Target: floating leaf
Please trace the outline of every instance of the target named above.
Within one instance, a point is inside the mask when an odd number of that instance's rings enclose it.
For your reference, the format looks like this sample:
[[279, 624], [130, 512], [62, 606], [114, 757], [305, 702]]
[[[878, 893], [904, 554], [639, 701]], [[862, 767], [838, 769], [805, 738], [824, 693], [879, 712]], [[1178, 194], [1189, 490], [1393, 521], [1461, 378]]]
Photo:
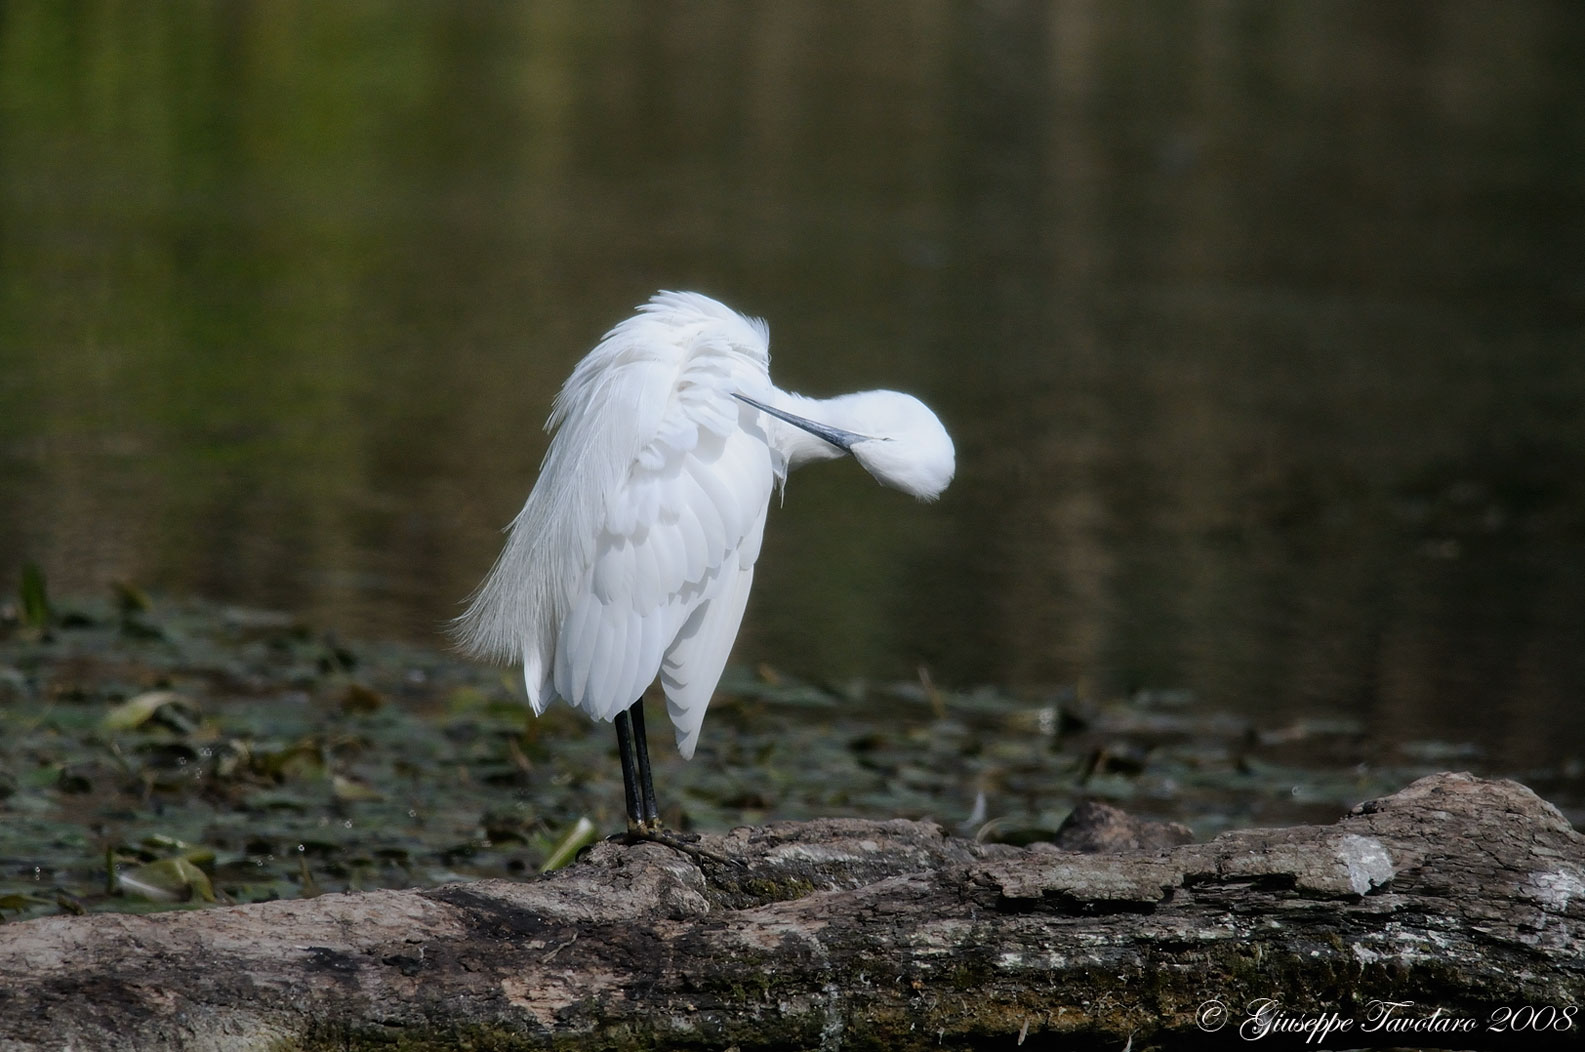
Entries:
[[263, 754], [260, 758], [266, 772], [282, 778], [313, 775], [323, 770], [324, 762], [323, 747], [318, 740], [310, 738], [302, 740], [273, 753]]
[[92, 781], [79, 767], [62, 767], [56, 780], [55, 787], [65, 793], [75, 795], [85, 794], [92, 791], [93, 787]]
[[350, 714], [368, 714], [378, 711], [385, 703], [385, 698], [380, 692], [359, 683], [351, 683], [347, 687], [340, 701], [342, 712]]
[[150, 853], [161, 852], [176, 852], [172, 857], [179, 857], [202, 867], [213, 866], [217, 853], [211, 848], [199, 845], [194, 845], [177, 838], [161, 834], [152, 834], [142, 838], [139, 845]]
[[212, 885], [207, 875], [196, 865], [184, 857], [165, 859], [139, 866], [118, 875], [118, 886], [124, 892], [157, 902], [185, 902], [197, 897], [211, 903], [215, 901]]
[[332, 789], [334, 797], [338, 800], [344, 802], [359, 802], [378, 801], [383, 799], [382, 794], [367, 785], [339, 774], [332, 777]]
[[541, 872], [548, 872], [564, 867], [574, 860], [578, 852], [597, 838], [597, 828], [587, 816], [581, 816], [572, 828], [557, 844], [541, 867]]
[[[183, 707], [191, 707], [191, 702], [178, 693], [168, 690], [157, 690], [137, 695], [112, 709], [101, 721], [101, 730], [108, 732], [128, 731], [138, 728], [160, 715], [180, 729], [191, 729], [192, 720], [179, 710]], [[172, 710], [166, 714], [161, 712], [169, 706]]]
[[54, 900], [26, 893], [9, 893], [0, 896], [0, 911], [12, 910], [17, 911], [25, 910], [35, 906], [51, 904]]
[[247, 797], [246, 805], [250, 810], [262, 812], [290, 812], [305, 813], [311, 809], [312, 803], [306, 798], [294, 793], [274, 791], [254, 793]]

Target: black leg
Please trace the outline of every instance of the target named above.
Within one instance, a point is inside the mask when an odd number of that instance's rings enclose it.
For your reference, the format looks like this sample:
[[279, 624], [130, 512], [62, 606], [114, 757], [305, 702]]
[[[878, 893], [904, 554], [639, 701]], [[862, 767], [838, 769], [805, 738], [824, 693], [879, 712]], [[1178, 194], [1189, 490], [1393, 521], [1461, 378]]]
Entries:
[[641, 803], [644, 824], [651, 833], [659, 831], [661, 824], [652, 779], [650, 761], [648, 756], [643, 703], [641, 698], [628, 709], [631, 719]]
[[[615, 717], [626, 802], [628, 827], [630, 832], [644, 830], [644, 812], [634, 747], [634, 736], [628, 709], [624, 710]], [[647, 773], [647, 755], [644, 765]]]
[[628, 833], [618, 838], [629, 844], [647, 842], [662, 844], [701, 862], [706, 860], [720, 864], [742, 864], [686, 842], [685, 837], [662, 830], [653, 786], [645, 732], [643, 708], [641, 699], [615, 717], [624, 783], [628, 823]]

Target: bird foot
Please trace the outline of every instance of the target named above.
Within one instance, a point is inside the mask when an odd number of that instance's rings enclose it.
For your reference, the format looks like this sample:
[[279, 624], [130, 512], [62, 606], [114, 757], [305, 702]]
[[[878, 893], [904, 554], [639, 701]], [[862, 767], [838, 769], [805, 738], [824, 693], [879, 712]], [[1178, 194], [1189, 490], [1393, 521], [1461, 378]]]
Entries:
[[658, 822], [648, 825], [631, 823], [626, 833], [613, 836], [611, 840], [620, 840], [623, 844], [654, 843], [664, 846], [690, 857], [698, 864], [707, 861], [722, 865], [730, 865], [742, 868], [747, 865], [739, 860], [720, 855], [697, 846], [699, 835], [672, 833], [663, 829]]

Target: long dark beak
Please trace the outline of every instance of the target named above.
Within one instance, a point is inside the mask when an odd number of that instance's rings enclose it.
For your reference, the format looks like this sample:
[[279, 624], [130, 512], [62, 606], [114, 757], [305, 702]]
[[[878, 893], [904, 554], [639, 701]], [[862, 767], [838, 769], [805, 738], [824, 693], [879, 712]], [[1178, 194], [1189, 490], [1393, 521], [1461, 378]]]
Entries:
[[741, 394], [735, 394], [734, 397], [747, 404], [816, 436], [845, 452], [850, 452], [853, 445], [858, 442], [868, 440], [867, 436], [839, 429], [788, 413], [765, 404]]

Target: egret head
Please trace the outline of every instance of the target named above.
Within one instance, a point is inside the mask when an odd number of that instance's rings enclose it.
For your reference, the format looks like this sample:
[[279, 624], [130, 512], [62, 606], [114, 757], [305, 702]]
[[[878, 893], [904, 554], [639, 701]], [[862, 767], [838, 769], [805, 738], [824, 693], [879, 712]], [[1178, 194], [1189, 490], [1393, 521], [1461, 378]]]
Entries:
[[895, 391], [877, 390], [846, 396], [844, 409], [852, 415], [854, 438], [847, 450], [877, 481], [925, 501], [934, 501], [952, 480], [955, 470], [955, 451], [951, 439], [935, 414], [916, 397]]
[[838, 450], [851, 454], [879, 482], [925, 501], [934, 501], [952, 480], [955, 470], [955, 451], [951, 439], [935, 414], [916, 397], [895, 391], [879, 390], [855, 393], [817, 402], [806, 399], [807, 404], [818, 409], [819, 419], [800, 416], [738, 394], [739, 399], [818, 438]]

